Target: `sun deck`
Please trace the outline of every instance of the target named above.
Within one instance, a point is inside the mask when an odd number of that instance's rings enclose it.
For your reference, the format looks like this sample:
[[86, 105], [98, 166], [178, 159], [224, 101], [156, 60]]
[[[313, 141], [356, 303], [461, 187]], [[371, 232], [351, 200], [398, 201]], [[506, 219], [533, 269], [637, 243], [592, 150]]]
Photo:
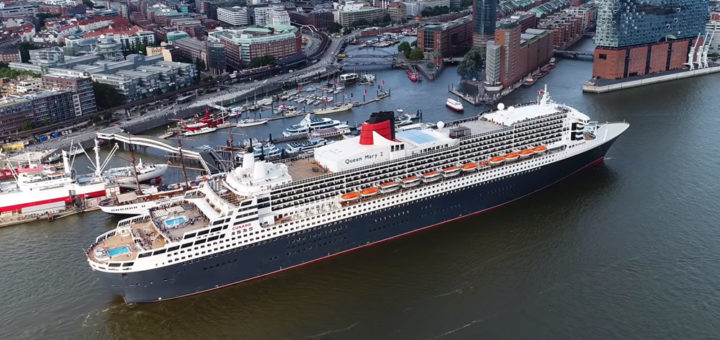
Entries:
[[292, 176], [293, 180], [301, 180], [318, 176], [330, 174], [332, 172], [322, 169], [313, 158], [306, 158], [292, 161], [285, 163], [287, 165], [289, 174]]
[[503, 129], [508, 127], [501, 124], [496, 123], [492, 122], [482, 119], [477, 119], [460, 122], [459, 126], [470, 128], [471, 132], [471, 135], [477, 135], [495, 131]]
[[179, 204], [166, 207], [154, 209], [151, 212], [152, 219], [155, 225], [162, 235], [174, 242], [182, 239], [184, 233], [206, 227], [210, 221], [200, 210], [195, 204]]
[[99, 242], [93, 247], [89, 253], [90, 258], [99, 263], [105, 263], [111, 261], [127, 261], [134, 260], [141, 251], [161, 248], [165, 246], [167, 242], [165, 237], [159, 233], [150, 220], [146, 218], [129, 224], [129, 228], [120, 231], [111, 236], [104, 239]]

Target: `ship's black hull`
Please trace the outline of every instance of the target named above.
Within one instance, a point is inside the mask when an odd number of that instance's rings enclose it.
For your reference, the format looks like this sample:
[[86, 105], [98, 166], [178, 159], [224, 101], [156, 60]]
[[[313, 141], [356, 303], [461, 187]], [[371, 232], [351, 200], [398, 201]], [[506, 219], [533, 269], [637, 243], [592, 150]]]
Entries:
[[479, 213], [527, 195], [546, 187], [584, 168], [602, 161], [613, 140], [586, 152], [558, 162], [546, 165], [536, 170], [519, 173], [483, 184], [464, 188], [408, 204], [399, 205], [354, 218], [261, 242], [255, 245], [240, 247], [215, 255], [148, 271], [124, 273], [100, 273], [103, 279], [114, 292], [122, 296], [129, 303], [149, 302], [180, 297], [215, 289], [267, 275], [396, 237]]

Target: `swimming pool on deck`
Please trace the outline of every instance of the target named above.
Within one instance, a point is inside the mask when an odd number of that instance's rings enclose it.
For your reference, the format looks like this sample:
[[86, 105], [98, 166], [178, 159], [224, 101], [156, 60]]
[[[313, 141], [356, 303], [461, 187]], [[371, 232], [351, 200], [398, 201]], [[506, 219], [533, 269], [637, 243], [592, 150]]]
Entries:
[[130, 252], [130, 247], [126, 246], [121, 246], [123, 247], [114, 248], [107, 251], [107, 252], [110, 257], [114, 257], [120, 255]]
[[181, 217], [176, 217], [165, 221], [165, 225], [168, 227], [173, 227], [181, 224], [185, 222], [186, 221], [186, 217], [184, 216], [179, 216]]

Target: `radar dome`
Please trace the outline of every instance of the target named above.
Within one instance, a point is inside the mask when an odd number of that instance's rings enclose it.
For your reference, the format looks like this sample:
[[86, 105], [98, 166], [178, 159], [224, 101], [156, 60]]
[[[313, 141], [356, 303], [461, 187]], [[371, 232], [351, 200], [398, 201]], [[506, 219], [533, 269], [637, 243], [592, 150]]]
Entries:
[[440, 129], [444, 128], [445, 124], [444, 122], [440, 121], [439, 120], [436, 125], [438, 129]]
[[498, 103], [497, 108], [500, 112], [501, 111], [505, 109], [505, 105], [502, 103]]

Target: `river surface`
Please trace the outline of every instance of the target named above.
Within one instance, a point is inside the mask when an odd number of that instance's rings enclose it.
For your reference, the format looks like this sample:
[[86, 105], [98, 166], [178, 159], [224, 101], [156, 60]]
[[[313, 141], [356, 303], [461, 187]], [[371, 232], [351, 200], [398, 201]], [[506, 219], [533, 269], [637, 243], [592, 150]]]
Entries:
[[[632, 338], [714, 338], [720, 333], [720, 193], [718, 145], [720, 76], [713, 75], [602, 95], [583, 95], [580, 87], [591, 75], [591, 61], [561, 60], [557, 68], [531, 88], [522, 88], [503, 100], [508, 105], [534, 100], [539, 89], [546, 83], [555, 101], [570, 104], [599, 121], [627, 120], [632, 126], [612, 147], [604, 164], [591, 168], [539, 193], [481, 215], [266, 278], [188, 298], [144, 305], [127, 305], [104, 289], [85, 261], [84, 250], [97, 235], [114, 227], [118, 219], [99, 212], [0, 229], [0, 338], [105, 339], [182, 338], [327, 339]], [[334, 117], [361, 123], [371, 111], [403, 109], [409, 113], [421, 108], [427, 122], [461, 117], [444, 107], [448, 86], [459, 81], [454, 68], [447, 68], [435, 82], [410, 83], [403, 71], [378, 68], [373, 70], [393, 93], [388, 99]], [[242, 131], [249, 136], [279, 135], [289, 119]], [[218, 133], [186, 141], [190, 146], [223, 144], [228, 134]], [[347, 90], [357, 99], [367, 87], [370, 99], [377, 88], [358, 85]], [[164, 156], [151, 152], [142, 159], [162, 162]], [[467, 107], [466, 116], [485, 110]], [[168, 177], [173, 181], [181, 178], [175, 169]], [[129, 158], [123, 152], [114, 162]]]

